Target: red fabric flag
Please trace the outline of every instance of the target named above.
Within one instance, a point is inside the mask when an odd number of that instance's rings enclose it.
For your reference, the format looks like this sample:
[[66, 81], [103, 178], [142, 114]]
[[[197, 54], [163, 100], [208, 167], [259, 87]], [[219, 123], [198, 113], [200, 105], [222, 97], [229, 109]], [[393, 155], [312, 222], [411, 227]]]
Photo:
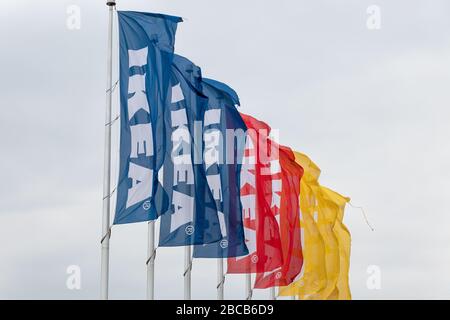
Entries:
[[283, 263], [279, 226], [275, 216], [279, 210], [279, 202], [273, 192], [273, 187], [282, 184], [274, 182], [270, 173], [278, 152], [268, 137], [271, 129], [268, 125], [249, 116], [242, 114], [241, 115], [247, 127], [247, 144], [241, 171], [241, 199], [243, 210], [243, 219], [246, 242], [249, 252], [247, 256], [228, 259], [228, 273], [262, 273], [271, 271], [281, 267]]
[[[282, 169], [278, 171], [282, 182], [280, 191], [281, 203], [280, 211], [277, 216], [280, 228], [280, 233], [282, 246], [283, 264], [278, 268], [269, 272], [258, 273], [255, 280], [255, 288], [262, 289], [277, 286], [286, 286], [293, 282], [302, 269], [303, 261], [301, 238], [299, 201], [300, 189], [300, 181], [303, 175], [303, 168], [295, 162], [295, 157], [291, 149], [280, 145], [279, 150], [279, 165]], [[271, 143], [275, 146], [275, 141]]]

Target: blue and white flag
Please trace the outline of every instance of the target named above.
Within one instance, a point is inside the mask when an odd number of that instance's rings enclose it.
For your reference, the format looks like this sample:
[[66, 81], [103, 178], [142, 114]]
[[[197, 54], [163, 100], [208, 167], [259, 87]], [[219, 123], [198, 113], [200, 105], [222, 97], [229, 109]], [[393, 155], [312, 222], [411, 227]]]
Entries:
[[202, 124], [207, 106], [207, 98], [202, 94], [201, 85], [201, 70], [188, 59], [175, 55], [173, 62], [170, 95], [170, 105], [165, 117], [167, 142], [171, 147], [167, 149], [164, 165], [159, 176], [162, 183], [164, 192], [159, 193], [166, 199], [161, 199], [157, 196], [155, 201], [168, 204], [167, 210], [161, 217], [159, 246], [163, 247], [172, 246], [181, 246], [217, 242], [222, 239], [221, 226], [214, 196], [209, 187], [202, 159], [203, 142], [202, 135]]
[[167, 101], [177, 24], [183, 20], [179, 17], [137, 12], [119, 12], [120, 68], [120, 112], [121, 118], [120, 147], [120, 163], [116, 210], [114, 224], [122, 224], [153, 220], [157, 218], [161, 210], [155, 206], [154, 197], [158, 189], [157, 173], [164, 160], [166, 145], [164, 130], [164, 113]]
[[204, 163], [208, 184], [215, 197], [219, 218], [221, 224], [222, 240], [215, 243], [194, 246], [194, 258], [222, 258], [243, 256], [249, 254], [245, 243], [240, 192], [240, 176], [242, 160], [244, 156], [246, 133], [246, 128], [245, 124], [236, 108], [239, 103], [239, 98], [235, 91], [223, 83], [209, 79], [203, 79], [202, 84], [203, 93], [209, 98], [204, 118], [203, 129], [203, 138], [205, 143], [204, 154]]

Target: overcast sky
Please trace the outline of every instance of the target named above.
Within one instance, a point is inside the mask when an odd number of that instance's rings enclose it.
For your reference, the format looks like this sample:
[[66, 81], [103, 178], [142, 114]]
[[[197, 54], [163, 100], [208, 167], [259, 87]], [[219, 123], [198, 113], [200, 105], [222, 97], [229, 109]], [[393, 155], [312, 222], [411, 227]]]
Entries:
[[[241, 111], [258, 117], [280, 131], [282, 143], [309, 155], [322, 169], [321, 183], [352, 198], [354, 205], [363, 206], [376, 230], [371, 233], [358, 209], [347, 208], [345, 222], [353, 235], [350, 282], [354, 299], [397, 299], [450, 298], [450, 208], [447, 200], [450, 192], [450, 125], [450, 25], [448, 0], [416, 1], [408, 0], [384, 1], [348, 0], [344, 1], [254, 0], [239, 1], [197, 0], [118, 0], [118, 9], [167, 13], [184, 17], [186, 21], [179, 26], [175, 51], [188, 57], [201, 67], [204, 75], [228, 83], [239, 93], [242, 103]], [[0, 5], [0, 107], [1, 182], [0, 187], [0, 298], [31, 299], [94, 299], [99, 297], [99, 289], [104, 110], [105, 106], [107, 8], [102, 0], [39, 1], [1, 0]], [[146, 224], [114, 227], [111, 242], [111, 272], [110, 297], [117, 299], [145, 299]], [[183, 249], [160, 249], [156, 261], [156, 299], [182, 298]], [[192, 298], [215, 299], [216, 261], [194, 260]], [[244, 299], [245, 287], [240, 276], [229, 276], [226, 283], [226, 298]], [[82, 290], [68, 290], [66, 268], [71, 265], [81, 266]], [[81, 30], [68, 30], [66, 9], [72, 4], [81, 8]], [[381, 30], [368, 30], [366, 8], [377, 4], [381, 11]], [[368, 267], [374, 265], [381, 269], [381, 290], [371, 290], [367, 287]], [[269, 298], [268, 289], [256, 292], [256, 298]]]

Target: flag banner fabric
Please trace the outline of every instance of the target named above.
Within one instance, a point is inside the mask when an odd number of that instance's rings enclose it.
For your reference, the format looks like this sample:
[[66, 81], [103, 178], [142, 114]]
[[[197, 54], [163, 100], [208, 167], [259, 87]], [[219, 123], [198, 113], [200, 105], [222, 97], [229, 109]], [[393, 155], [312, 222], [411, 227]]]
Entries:
[[[277, 213], [277, 220], [279, 224], [283, 258], [283, 263], [281, 267], [272, 271], [264, 273], [257, 273], [254, 287], [261, 289], [278, 286], [286, 286], [293, 282], [301, 271], [303, 263], [302, 246], [301, 240], [299, 199], [300, 195], [300, 182], [303, 175], [303, 169], [299, 164], [295, 162], [295, 156], [291, 149], [283, 146], [279, 146], [279, 158], [275, 163], [276, 170], [272, 170], [278, 180], [274, 179], [273, 181], [281, 181], [281, 187], [279, 184], [277, 189], [274, 184], [272, 191], [277, 193], [276, 198], [280, 209]], [[273, 140], [272, 145], [277, 145]]]
[[178, 23], [183, 22], [180, 17], [158, 14], [119, 10], [120, 80], [120, 140], [118, 184], [114, 225], [127, 224], [161, 219], [159, 247], [194, 246], [193, 258], [227, 258], [227, 274], [256, 273], [254, 288], [279, 287], [279, 296], [297, 296], [301, 299], [351, 299], [348, 276], [350, 263], [351, 235], [343, 222], [345, 207], [349, 199], [319, 184], [320, 169], [309, 157], [280, 145], [271, 138], [271, 129], [267, 124], [252, 117], [238, 112], [239, 96], [230, 86], [215, 80], [202, 78], [201, 69], [189, 60], [174, 53], [175, 39]]
[[154, 203], [154, 195], [157, 189], [156, 173], [161, 165], [165, 147], [165, 142], [162, 135], [164, 123], [163, 116], [167, 98], [177, 25], [182, 19], [178, 17], [147, 13], [119, 11], [120, 73], [120, 162], [116, 209], [114, 224], [122, 224], [139, 222], [157, 219], [159, 213]]
[[202, 85], [203, 94], [209, 98], [203, 122], [203, 138], [205, 145], [203, 156], [208, 185], [215, 199], [222, 231], [222, 240], [215, 243], [194, 246], [193, 258], [221, 258], [242, 256], [249, 254], [245, 242], [242, 215], [242, 208], [240, 200], [240, 175], [245, 147], [245, 138], [246, 126], [235, 106], [239, 104], [239, 99], [235, 91], [226, 85], [217, 81], [203, 78]]
[[202, 136], [203, 128], [202, 124], [207, 114], [208, 98], [202, 94], [201, 79], [201, 69], [186, 58], [175, 55], [173, 61], [168, 108], [165, 117], [166, 128], [167, 152], [162, 170], [160, 175], [164, 192], [162, 196], [156, 199], [157, 203], [166, 203], [165, 210], [161, 217], [159, 246], [163, 247], [193, 245], [201, 245], [220, 241], [224, 238], [222, 233], [224, 228], [221, 224], [223, 217], [218, 211], [216, 200], [220, 198], [220, 188], [209, 188], [208, 182], [217, 187], [217, 182], [207, 175], [202, 156], [204, 142]]
[[325, 245], [325, 263], [327, 275], [327, 279], [326, 286], [321, 293], [322, 299], [330, 299], [334, 300], [338, 298], [337, 285], [337, 281], [339, 276], [340, 268], [339, 244], [338, 239], [333, 229], [335, 222], [336, 222], [339, 208], [324, 192], [324, 188], [321, 186], [317, 192], [318, 206], [318, 219], [317, 224]]
[[351, 300], [351, 293], [349, 285], [350, 254], [351, 250], [351, 236], [349, 231], [343, 223], [344, 213], [346, 204], [351, 200], [325, 187], [321, 187], [321, 191], [324, 201], [328, 204], [322, 209], [333, 213], [330, 218], [336, 218], [332, 229], [338, 243], [339, 261], [339, 271], [336, 284], [336, 288], [331, 295], [327, 297], [328, 299]]
[[327, 278], [325, 260], [325, 245], [317, 225], [318, 215], [316, 194], [319, 189], [319, 185], [318, 180], [321, 172], [319, 168], [310, 158], [303, 154], [295, 152], [295, 160], [304, 168], [304, 174], [301, 180], [300, 205], [300, 223], [302, 235], [302, 246], [304, 259], [303, 268], [298, 280], [286, 288], [280, 288], [279, 294], [287, 296], [297, 296], [302, 300], [313, 300], [321, 298], [320, 292], [326, 287]]
[[223, 83], [216, 80], [207, 78], [203, 78], [201, 82], [205, 85], [213, 88], [219, 92], [232, 102], [232, 106], [236, 107], [240, 106], [240, 100], [238, 95], [236, 91], [226, 84]]
[[319, 300], [351, 299], [348, 277], [350, 258], [350, 234], [343, 223], [345, 205], [350, 199], [320, 185], [318, 181], [320, 170], [307, 156], [300, 153], [295, 153], [296, 161], [303, 166], [305, 173], [301, 183], [301, 195], [300, 199], [302, 232], [304, 236], [304, 244], [303, 248], [304, 258], [304, 266], [302, 272], [296, 281], [288, 287], [280, 288], [280, 295], [285, 296], [297, 295], [300, 299]]
[[277, 194], [281, 186], [281, 180], [275, 176], [279, 173], [279, 167], [276, 162], [278, 151], [271, 143], [269, 136], [271, 129], [267, 124], [252, 117], [241, 113], [247, 129], [246, 149], [241, 170], [241, 199], [245, 238], [249, 253], [246, 257], [228, 258], [228, 273], [262, 273], [271, 271], [282, 266], [283, 260], [279, 226], [275, 216], [280, 208], [279, 194]]

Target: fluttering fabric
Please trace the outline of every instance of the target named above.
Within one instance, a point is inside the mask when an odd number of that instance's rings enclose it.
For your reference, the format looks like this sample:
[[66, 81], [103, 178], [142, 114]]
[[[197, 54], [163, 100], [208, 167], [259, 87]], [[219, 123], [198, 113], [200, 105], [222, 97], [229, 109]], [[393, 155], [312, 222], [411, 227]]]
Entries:
[[318, 218], [317, 202], [316, 193], [319, 188], [318, 180], [320, 175], [320, 170], [314, 162], [304, 154], [295, 152], [296, 161], [304, 168], [304, 174], [301, 180], [300, 205], [301, 214], [300, 223], [303, 239], [302, 243], [304, 260], [302, 273], [297, 281], [288, 287], [284, 288], [280, 288], [279, 294], [290, 296], [297, 295], [301, 300], [310, 299], [320, 299], [320, 292], [325, 288], [327, 279], [325, 260], [325, 245], [316, 222]]
[[[120, 71], [120, 164], [114, 225], [154, 220], [161, 217], [159, 246], [194, 246], [194, 258], [228, 258], [228, 273], [256, 273], [255, 288], [280, 287], [279, 295], [295, 295], [302, 299], [351, 299], [348, 276], [349, 272], [351, 237], [343, 222], [345, 206], [349, 199], [319, 184], [320, 169], [304, 154], [292, 152], [290, 148], [278, 146], [269, 136], [271, 129], [267, 124], [252, 117], [238, 112], [239, 98], [237, 93], [227, 85], [215, 80], [202, 78], [201, 69], [184, 57], [174, 55], [175, 33], [181, 18], [167, 15], [125, 11], [119, 11]], [[229, 129], [235, 134], [229, 141]]]
[[203, 158], [208, 186], [214, 196], [221, 226], [222, 238], [219, 242], [194, 246], [193, 258], [221, 258], [242, 256], [248, 254], [248, 250], [245, 244], [245, 240], [242, 219], [242, 208], [240, 200], [240, 175], [245, 146], [245, 136], [246, 126], [235, 106], [239, 104], [239, 99], [235, 91], [223, 83], [210, 79], [202, 79], [202, 92], [208, 99], [203, 124], [203, 134], [204, 146]]
[[275, 169], [274, 162], [277, 149], [273, 148], [269, 140], [270, 128], [267, 124], [252, 117], [241, 113], [243, 119], [247, 128], [247, 135], [245, 155], [241, 171], [241, 197], [245, 238], [249, 254], [242, 257], [228, 259], [228, 273], [262, 273], [272, 271], [282, 266], [283, 262], [282, 249], [279, 226], [275, 216], [281, 206], [277, 200], [278, 196], [273, 194], [273, 185], [279, 186], [279, 182], [275, 182], [270, 171]]
[[350, 234], [343, 223], [345, 204], [350, 200], [327, 188], [320, 186], [319, 182], [320, 170], [314, 162], [304, 154], [295, 153], [296, 160], [304, 169], [304, 175], [301, 181], [301, 193], [300, 198], [301, 218], [300, 222], [304, 241], [303, 245], [304, 263], [302, 272], [296, 281], [289, 286], [280, 288], [279, 294], [283, 296], [291, 296], [295, 295], [304, 300], [351, 299], [351, 295], [348, 282], [348, 277], [350, 258]]
[[[319, 211], [324, 216], [323, 227], [331, 236], [330, 228], [336, 240], [337, 248], [335, 247], [335, 243], [331, 241], [332, 245], [327, 249], [338, 252], [338, 269], [336, 273], [336, 262], [333, 257], [329, 259], [333, 261], [333, 265], [327, 268], [328, 272], [333, 275], [332, 281], [329, 281], [323, 295], [323, 299], [344, 300], [351, 299], [351, 294], [349, 286], [349, 277], [348, 279], [350, 260], [351, 237], [348, 230], [343, 223], [345, 205], [351, 200], [325, 187], [321, 187], [321, 199], [319, 203], [322, 201], [323, 205], [319, 205]], [[322, 223], [319, 219], [319, 224], [322, 225]], [[327, 261], [328, 255], [325, 256]], [[333, 287], [333, 290], [328, 288]]]
[[119, 11], [120, 69], [120, 110], [121, 118], [119, 179], [117, 189], [117, 200], [114, 224], [121, 224], [155, 220], [161, 212], [155, 207], [154, 196], [158, 187], [157, 172], [162, 164], [166, 146], [164, 138], [162, 134], [164, 125], [163, 116], [167, 98], [177, 25], [182, 19], [178, 17], [148, 13]]
[[279, 225], [281, 239], [283, 262], [281, 267], [270, 272], [262, 273], [257, 274], [254, 287], [262, 289], [277, 286], [286, 286], [293, 282], [300, 272], [302, 268], [303, 260], [301, 239], [299, 198], [300, 194], [300, 183], [303, 173], [303, 168], [295, 162], [295, 156], [290, 148], [283, 146], [279, 146], [273, 141], [271, 141], [273, 148], [279, 148], [278, 159], [272, 160], [271, 165], [273, 201], [276, 201], [280, 209], [276, 214]]
[[202, 93], [201, 84], [201, 69], [184, 57], [174, 55], [171, 78], [170, 102], [166, 113], [165, 113], [166, 143], [170, 147], [165, 157], [164, 165], [160, 173], [163, 188], [162, 197], [155, 199], [164, 209], [161, 219], [159, 246], [175, 246], [196, 245], [217, 242], [223, 239], [219, 217], [214, 194], [208, 186], [208, 181], [204, 165], [201, 157], [203, 148], [202, 127], [208, 100]]

